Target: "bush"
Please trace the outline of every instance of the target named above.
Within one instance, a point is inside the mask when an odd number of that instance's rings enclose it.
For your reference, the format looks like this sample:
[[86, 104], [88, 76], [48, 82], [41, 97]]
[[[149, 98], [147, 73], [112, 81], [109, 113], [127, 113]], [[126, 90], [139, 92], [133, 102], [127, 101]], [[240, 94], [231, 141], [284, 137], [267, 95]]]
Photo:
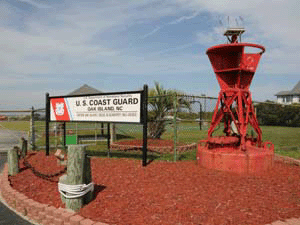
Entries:
[[299, 104], [288, 105], [284, 105], [267, 102], [263, 103], [259, 103], [256, 107], [257, 113], [257, 118], [261, 126], [262, 125], [267, 125], [284, 126], [299, 127], [300, 125], [300, 108]]

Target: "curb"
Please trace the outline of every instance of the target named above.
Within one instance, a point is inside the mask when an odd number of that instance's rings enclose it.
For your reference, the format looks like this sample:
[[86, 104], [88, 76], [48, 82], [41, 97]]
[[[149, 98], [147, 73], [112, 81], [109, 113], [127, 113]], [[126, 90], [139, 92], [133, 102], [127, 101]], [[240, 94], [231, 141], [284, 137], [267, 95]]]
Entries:
[[295, 159], [287, 156], [277, 155], [279, 154], [274, 154], [274, 159], [275, 161], [279, 161], [289, 164], [296, 165], [300, 166], [300, 160]]
[[36, 225], [99, 225], [108, 225], [107, 223], [103, 223], [98, 221], [94, 221], [90, 219], [87, 219], [79, 215], [71, 210], [63, 208], [56, 208], [52, 206], [34, 201], [23, 194], [17, 191], [11, 187], [8, 178], [8, 167], [6, 162], [0, 176], [0, 201], [11, 210], [17, 214], [24, 219]]

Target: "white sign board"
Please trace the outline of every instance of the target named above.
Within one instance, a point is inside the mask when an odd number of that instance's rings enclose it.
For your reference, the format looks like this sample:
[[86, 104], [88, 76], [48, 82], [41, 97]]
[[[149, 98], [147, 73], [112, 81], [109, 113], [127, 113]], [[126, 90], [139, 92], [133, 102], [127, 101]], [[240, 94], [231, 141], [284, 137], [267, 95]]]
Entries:
[[69, 97], [50, 97], [50, 121], [89, 121], [110, 122], [141, 123], [141, 93], [129, 93], [127, 94], [118, 94], [96, 95], [91, 96]]

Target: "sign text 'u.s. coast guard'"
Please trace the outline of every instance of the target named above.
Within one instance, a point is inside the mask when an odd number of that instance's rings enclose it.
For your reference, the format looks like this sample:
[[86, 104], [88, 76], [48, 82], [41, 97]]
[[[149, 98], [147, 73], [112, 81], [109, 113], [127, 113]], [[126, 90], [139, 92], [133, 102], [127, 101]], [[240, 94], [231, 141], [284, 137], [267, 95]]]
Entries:
[[94, 95], [90, 96], [68, 97], [50, 97], [50, 121], [88, 121], [111, 122], [126, 122], [141, 123], [141, 93], [139, 92], [137, 93], [120, 94]]

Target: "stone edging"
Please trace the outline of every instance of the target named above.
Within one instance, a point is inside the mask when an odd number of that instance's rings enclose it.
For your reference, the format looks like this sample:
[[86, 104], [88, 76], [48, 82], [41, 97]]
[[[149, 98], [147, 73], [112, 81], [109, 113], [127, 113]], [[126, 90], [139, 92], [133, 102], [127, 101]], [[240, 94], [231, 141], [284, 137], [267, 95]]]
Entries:
[[100, 222], [85, 218], [70, 210], [62, 208], [56, 208], [52, 206], [45, 204], [39, 203], [27, 197], [23, 194], [17, 191], [11, 187], [8, 178], [8, 167], [6, 163], [0, 176], [0, 188], [2, 199], [5, 205], [8, 205], [11, 209], [19, 214], [24, 218], [30, 222], [35, 224], [50, 225], [108, 225], [108, 224]]
[[[52, 225], [108, 225], [108, 224], [87, 219], [79, 215], [74, 212], [67, 209], [61, 208], [56, 208], [52, 206], [45, 204], [39, 203], [27, 197], [23, 194], [17, 191], [10, 186], [8, 179], [8, 167], [6, 163], [0, 176], [0, 193], [2, 197], [1, 201], [4, 201], [4, 203], [12, 208], [12, 210], [18, 212], [22, 217], [35, 224]], [[300, 166], [300, 161], [289, 157], [276, 154], [274, 156], [274, 160], [296, 165]], [[294, 223], [286, 223], [283, 221], [276, 221], [272, 223], [272, 225], [283, 224], [292, 224]], [[295, 224], [299, 223], [300, 219], [293, 218], [285, 221], [288, 222], [297, 222]]]
[[276, 154], [274, 154], [274, 160], [279, 161], [286, 163], [300, 166], [300, 160], [295, 159], [287, 156], [283, 156]]

